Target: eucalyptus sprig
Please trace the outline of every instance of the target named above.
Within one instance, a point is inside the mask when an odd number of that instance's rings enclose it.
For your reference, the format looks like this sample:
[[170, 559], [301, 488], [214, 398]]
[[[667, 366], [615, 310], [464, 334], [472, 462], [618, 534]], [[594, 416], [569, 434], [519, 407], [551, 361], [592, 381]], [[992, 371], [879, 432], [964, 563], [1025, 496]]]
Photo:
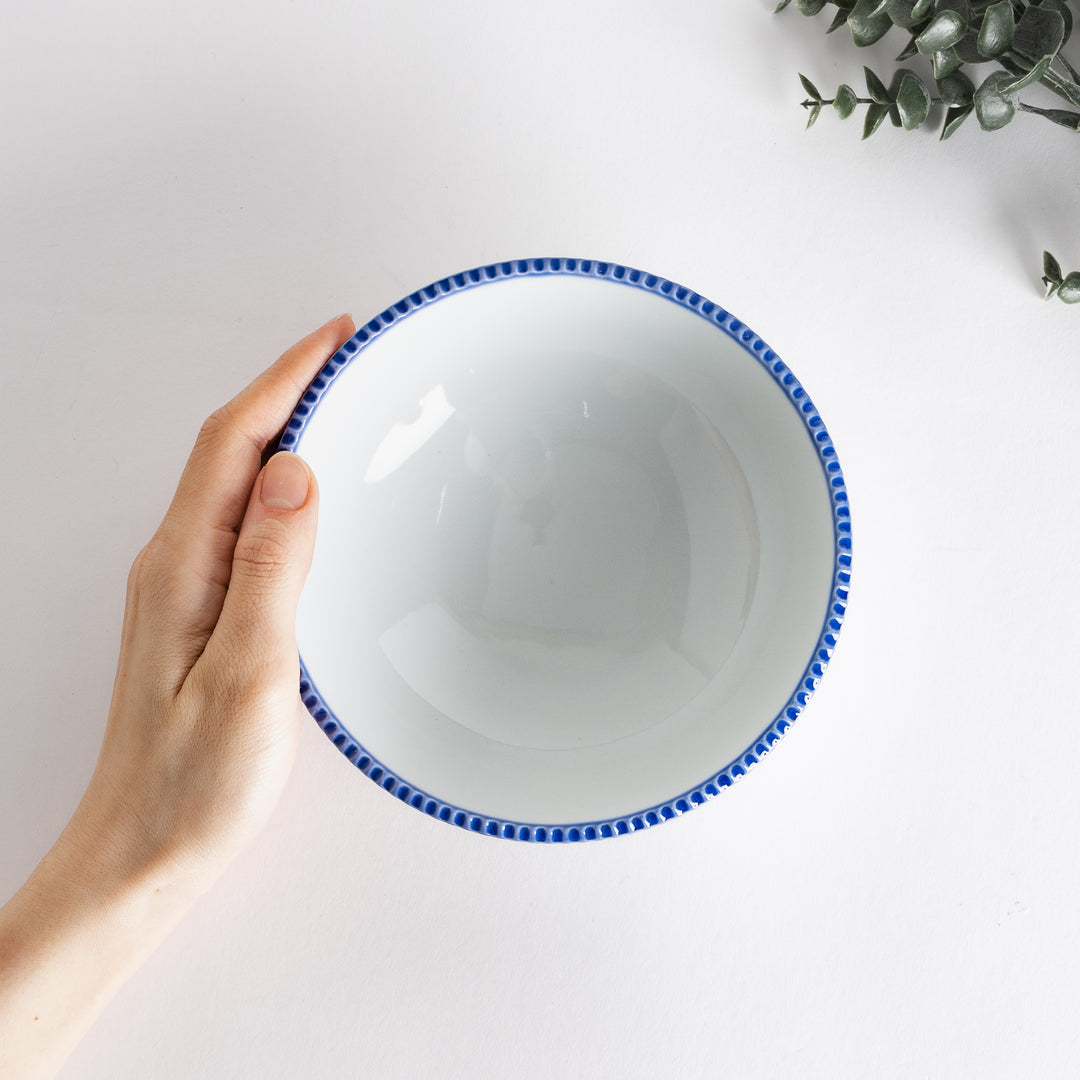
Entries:
[[1048, 251], [1044, 251], [1043, 256], [1044, 271], [1042, 280], [1047, 287], [1046, 300], [1055, 295], [1064, 302], [1070, 304], [1080, 302], [1080, 270], [1073, 271], [1063, 276], [1058, 260]]
[[[862, 138], [870, 138], [888, 116], [893, 125], [911, 131], [925, 126], [935, 105], [945, 106], [939, 138], [948, 140], [972, 113], [984, 131], [995, 132], [1009, 124], [1019, 112], [1031, 114], [1080, 133], [1080, 73], [1062, 53], [1075, 25], [1070, 3], [1080, 11], [1080, 0], [802, 0], [795, 0], [795, 6], [804, 16], [817, 16], [829, 3], [837, 9], [825, 33], [847, 26], [856, 47], [873, 45], [895, 27], [907, 33], [908, 42], [896, 58], [898, 65], [914, 59], [931, 69], [923, 75], [906, 66], [899, 66], [888, 83], [868, 67], [863, 67], [867, 97], [859, 96], [849, 84], [841, 84], [831, 98], [826, 98], [804, 74], [799, 76], [808, 97], [801, 103], [809, 112], [807, 127], [812, 126], [827, 105], [845, 120], [860, 106], [866, 106]], [[1080, 274], [1062, 276], [1056, 260], [1048, 254], [1044, 257], [1044, 279], [1049, 293], [1070, 304], [1080, 300]], [[1037, 83], [1064, 100], [1071, 108], [1046, 108], [1020, 100], [1019, 94]], [[779, 0], [776, 13], [789, 6], [792, 0]]]
[[[864, 68], [869, 98], [859, 98], [848, 85], [842, 85], [832, 99], [825, 99], [805, 76], [799, 76], [810, 97], [801, 104], [810, 110], [809, 127], [825, 105], [833, 105], [842, 119], [850, 116], [859, 103], [868, 106], [863, 138], [871, 136], [887, 115], [895, 126], [912, 130], [925, 124], [932, 104], [947, 105], [940, 138], [949, 138], [973, 111], [984, 131], [996, 131], [1011, 122], [1017, 112], [1028, 112], [1075, 131], [1080, 129], [1080, 75], [1061, 51], [1073, 31], [1073, 15], [1067, 0], [996, 0], [796, 0], [796, 8], [806, 16], [818, 15], [830, 2], [838, 9], [826, 33], [847, 25], [857, 47], [871, 46], [896, 26], [909, 34], [909, 42], [897, 57], [898, 64], [921, 55], [929, 64], [933, 76], [926, 81], [910, 68], [899, 68], [888, 87], [870, 68]], [[1019, 101], [1019, 93], [1035, 82], [1042, 85], [1075, 107], [1071, 109], [1048, 109]], [[962, 69], [991, 64], [992, 68], [975, 81]], [[792, 0], [779, 0], [776, 12], [788, 7]], [[929, 81], [936, 85], [936, 95], [926, 86]]]

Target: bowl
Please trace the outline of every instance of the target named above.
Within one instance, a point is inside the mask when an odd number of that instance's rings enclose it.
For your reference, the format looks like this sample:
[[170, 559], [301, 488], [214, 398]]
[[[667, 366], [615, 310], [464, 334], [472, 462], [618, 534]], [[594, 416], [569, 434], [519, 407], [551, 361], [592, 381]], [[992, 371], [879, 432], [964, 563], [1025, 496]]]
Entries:
[[846, 607], [850, 560], [848, 497], [832, 440], [804, 388], [766, 343], [727, 310], [669, 279], [614, 263], [570, 257], [501, 262], [452, 275], [411, 294], [369, 321], [328, 361], [301, 399], [279, 444], [306, 457], [320, 484], [320, 522], [314, 558], [296, 617], [303, 700], [317, 722], [349, 761], [392, 796], [427, 815], [484, 835], [534, 842], [571, 842], [629, 834], [679, 816], [716, 795], [765, 755], [805, 707], [828, 663]]

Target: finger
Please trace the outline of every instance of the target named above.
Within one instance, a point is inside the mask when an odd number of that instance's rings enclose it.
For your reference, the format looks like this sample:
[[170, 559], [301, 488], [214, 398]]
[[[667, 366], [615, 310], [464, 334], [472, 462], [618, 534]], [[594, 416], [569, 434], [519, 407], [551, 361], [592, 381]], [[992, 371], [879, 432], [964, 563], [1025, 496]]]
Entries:
[[313, 553], [317, 520], [318, 495], [316, 481], [302, 458], [286, 451], [275, 454], [258, 476], [235, 546], [229, 584], [218, 622], [192, 673], [229, 693], [260, 694], [275, 691], [298, 695], [299, 665], [295, 635], [296, 609]]
[[356, 330], [350, 315], [342, 315], [325, 324], [289, 349], [237, 396], [213, 413], [203, 425], [156, 538], [166, 551], [161, 561], [167, 566], [170, 586], [162, 614], [169, 622], [169, 635], [184, 655], [176, 657], [184, 675], [197, 659], [217, 622], [229, 583], [236, 538], [268, 445], [283, 429], [302, 394], [324, 364]]

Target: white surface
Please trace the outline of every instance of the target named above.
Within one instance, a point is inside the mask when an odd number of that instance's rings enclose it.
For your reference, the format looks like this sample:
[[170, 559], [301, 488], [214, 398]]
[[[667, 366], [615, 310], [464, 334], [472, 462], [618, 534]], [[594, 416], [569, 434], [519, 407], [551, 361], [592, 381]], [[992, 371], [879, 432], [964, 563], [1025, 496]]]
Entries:
[[858, 80], [864, 59], [816, 20], [753, 3], [303, 3], [145, 5], [108, 0], [88, 6], [7, 5], [1, 44], [4, 472], [3, 752], [0, 756], [0, 890], [13, 892], [60, 831], [92, 770], [111, 689], [127, 567], [162, 515], [201, 420], [296, 338], [343, 309], [363, 320], [428, 281], [489, 260], [557, 254], [616, 260], [674, 278], [727, 307], [763, 335], [804, 381], [834, 435], [852, 495], [855, 549], [852, 603], [834, 662], [806, 714], [761, 767], [710, 805], [641, 835], [556, 849], [494, 841], [433, 822], [368, 783], [311, 723], [285, 799], [266, 833], [125, 988], [70, 1061], [67, 1077], [607, 1077], [1072, 1076], [1080, 1058], [1076, 836], [1080, 805], [1074, 669], [1078, 646], [1076, 347], [1080, 310], [1040, 302], [1040, 251], [1080, 266], [1076, 143], [1065, 131], [1026, 117], [992, 137], [967, 124], [949, 143], [887, 127], [863, 144], [856, 126], [825, 115], [804, 135], [799, 69], [824, 88]]
[[319, 537], [296, 621], [299, 652], [323, 700], [357, 745], [413, 789], [467, 812], [532, 825], [574, 825], [630, 816], [698, 789], [753, 747], [801, 686], [828, 619], [837, 560], [832, 494], [818, 448], [799, 406], [752, 352], [699, 313], [636, 285], [583, 276], [541, 275], [497, 279], [441, 298], [401, 318], [336, 373], [295, 444], [320, 479]]

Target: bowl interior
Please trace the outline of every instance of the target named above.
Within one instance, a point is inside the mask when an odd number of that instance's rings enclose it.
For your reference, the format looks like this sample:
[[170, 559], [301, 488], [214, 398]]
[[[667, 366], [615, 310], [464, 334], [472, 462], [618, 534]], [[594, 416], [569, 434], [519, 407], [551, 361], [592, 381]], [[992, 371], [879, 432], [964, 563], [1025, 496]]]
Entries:
[[295, 446], [314, 468], [321, 491], [317, 548], [296, 621], [301, 657], [323, 700], [362, 749], [417, 789], [477, 814], [518, 822], [589, 822], [632, 813], [687, 792], [747, 750], [788, 701], [813, 655], [830, 601], [835, 559], [834, 517], [821, 459], [799, 410], [759, 360], [708, 319], [654, 292], [610, 280], [566, 274], [499, 279], [425, 304], [367, 344], [322, 396]]

